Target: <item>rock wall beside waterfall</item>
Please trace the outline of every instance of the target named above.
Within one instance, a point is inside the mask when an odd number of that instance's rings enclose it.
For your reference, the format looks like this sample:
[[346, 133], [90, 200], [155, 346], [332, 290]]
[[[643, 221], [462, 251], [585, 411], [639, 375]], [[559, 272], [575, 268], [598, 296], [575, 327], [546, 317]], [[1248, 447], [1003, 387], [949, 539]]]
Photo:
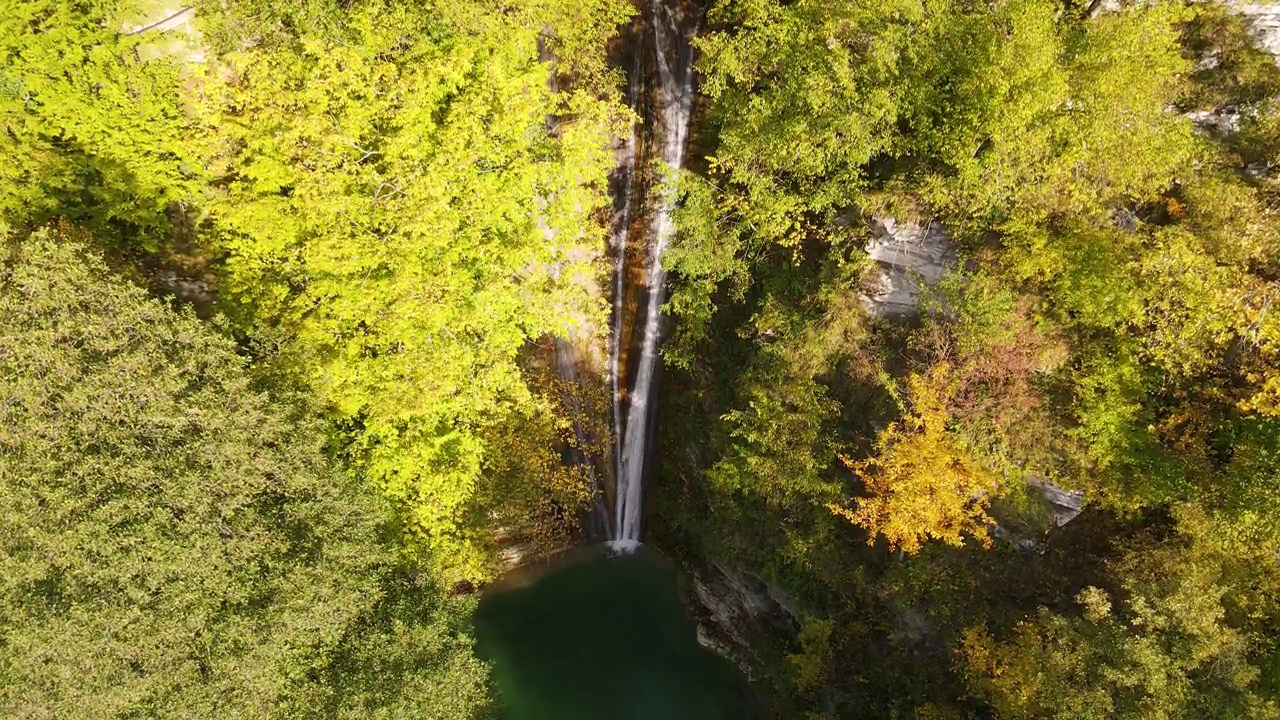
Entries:
[[762, 662], [756, 645], [761, 637], [784, 639], [792, 637], [798, 632], [800, 615], [798, 608], [782, 591], [748, 572], [715, 562], [694, 565], [686, 560], [684, 568], [690, 583], [686, 590], [686, 604], [695, 622], [698, 642], [737, 665], [751, 679], [756, 679], [755, 672]]

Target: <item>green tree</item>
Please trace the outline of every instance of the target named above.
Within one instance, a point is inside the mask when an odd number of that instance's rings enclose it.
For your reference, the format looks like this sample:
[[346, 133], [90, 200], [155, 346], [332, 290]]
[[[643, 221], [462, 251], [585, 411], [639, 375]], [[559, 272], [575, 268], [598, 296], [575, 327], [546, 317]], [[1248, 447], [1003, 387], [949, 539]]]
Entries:
[[[760, 2], [728, 2], [715, 5], [710, 20], [717, 29], [699, 40], [700, 68], [705, 75], [703, 90], [712, 101], [719, 132], [712, 162], [730, 185], [725, 185], [723, 206], [762, 240], [795, 244], [816, 226], [805, 221], [813, 215], [830, 221], [836, 211], [849, 207], [867, 183], [864, 166], [877, 157], [897, 152], [895, 127], [900, 115], [900, 59], [926, 10], [912, 2], [822, 2], [811, 0], [791, 3], [767, 0]], [[815, 230], [823, 234], [837, 232], [836, 226], [820, 221]]]
[[[486, 577], [491, 571], [492, 514], [479, 506], [494, 443], [485, 438], [514, 418], [555, 412], [529, 385], [516, 356], [528, 342], [545, 335], [593, 334], [602, 324], [603, 303], [591, 293], [604, 234], [595, 214], [606, 201], [605, 180], [613, 159], [606, 146], [620, 116], [617, 105], [594, 98], [598, 84], [552, 92], [553, 65], [540, 59], [539, 40], [550, 30], [554, 47], [565, 47], [567, 71], [593, 53], [603, 54], [605, 32], [627, 13], [615, 4], [516, 3], [498, 10], [486, 2], [394, 4], [361, 1], [336, 12], [297, 6], [298, 30], [263, 32], [222, 55], [224, 81], [206, 90], [215, 98], [208, 120], [222, 131], [221, 168], [226, 180], [212, 209], [218, 242], [226, 254], [222, 291], [245, 328], [279, 349], [282, 365], [311, 384], [352, 431], [352, 447], [373, 483], [398, 504], [408, 528], [455, 579]], [[533, 486], [556, 479], [535, 471], [524, 479]], [[253, 7], [232, 3], [232, 20]], [[214, 27], [215, 37], [235, 30]]]
[[[997, 641], [980, 628], [969, 631], [959, 652], [972, 686], [1000, 718], [1280, 718], [1280, 705], [1260, 682], [1257, 651], [1269, 649], [1249, 628], [1259, 620], [1233, 611], [1251, 593], [1225, 570], [1232, 562], [1175, 541], [1136, 548], [1110, 567], [1119, 587], [1113, 592], [1089, 586], [1076, 597], [1079, 612], [1061, 613], [1042, 608], [1036, 617], [1018, 625], [1009, 638]], [[1264, 581], [1274, 590], [1275, 573], [1264, 566], [1248, 582]], [[1275, 603], [1249, 610], [1270, 613], [1274, 623]]]
[[[1136, 2], [1101, 8], [1090, 2], [932, 0], [923, 3], [729, 0], [714, 5], [699, 49], [706, 94], [705, 166], [692, 162], [670, 261], [677, 326], [665, 401], [672, 408], [659, 483], [676, 498], [660, 506], [673, 537], [713, 560], [760, 574], [794, 597], [806, 622], [784, 650], [760, 645], [764, 675], [789, 666], [798, 672], [778, 684], [814, 717], [908, 717], [947, 708], [979, 717], [1275, 717], [1279, 682], [1274, 604], [1280, 395], [1276, 235], [1277, 64], [1254, 40], [1248, 22], [1220, 3]], [[871, 240], [864, 224], [879, 214], [934, 219], [946, 228], [964, 267], [926, 294], [917, 314], [887, 323], [831, 301], [880, 276], [856, 248]], [[1030, 473], [1085, 492], [1084, 512], [1066, 528], [1055, 526], [1040, 491], [1023, 487]], [[1239, 118], [1238, 134], [1196, 125], [1191, 109]], [[864, 548], [868, 531], [917, 554], [899, 557]], [[841, 314], [847, 331], [818, 332], [822, 313]], [[973, 546], [993, 522], [1002, 530], [987, 549]], [[846, 454], [863, 488], [829, 460]], [[947, 646], [963, 648], [958, 665], [935, 661]]]
[[202, 136], [189, 102], [182, 93], [183, 83], [195, 70], [162, 53], [144, 51], [148, 36], [124, 31], [142, 18], [138, 4], [124, 0], [90, 3], [71, 3], [60, 0], [7, 0], [0, 10], [0, 151], [7, 159], [0, 167], [0, 217], [15, 227], [33, 227], [56, 215], [87, 226], [95, 232], [95, 240], [115, 245], [119, 249], [142, 248], [153, 251], [173, 230], [167, 211], [182, 212], [200, 198], [206, 183], [200, 151]]
[[472, 653], [461, 610], [424, 581], [413, 586], [381, 539], [383, 522], [371, 497], [325, 459], [325, 434], [298, 403], [265, 394], [231, 344], [185, 312], [176, 312], [110, 273], [72, 230], [6, 237], [0, 267], [0, 657], [0, 715], [24, 718], [193, 717], [472, 717], [487, 701], [486, 671]]
[[[940, 44], [924, 48], [920, 76], [928, 79], [914, 112], [929, 119], [919, 124], [929, 144], [912, 150], [933, 165], [933, 175], [923, 178], [924, 194], [936, 207], [956, 211], [956, 225], [1019, 222], [1063, 213], [1100, 214], [1126, 198], [1148, 199], [1159, 194], [1192, 159], [1195, 146], [1188, 120], [1168, 111], [1181, 94], [1189, 65], [1179, 52], [1177, 23], [1185, 16], [1179, 3], [1155, 3], [1077, 23], [1043, 0], [1016, 0], [991, 6], [958, 3], [957, 14], [971, 23], [976, 12], [978, 27], [965, 27], [943, 14], [938, 21]], [[962, 120], [955, 124], [947, 119], [958, 114]]]
[[1187, 16], [1178, 3], [1156, 3], [1084, 21], [1045, 0], [1010, 0], [994, 4], [953, 0], [930, 3], [725, 2], [713, 17], [727, 26], [700, 41], [706, 92], [714, 102], [718, 131], [713, 166], [723, 173], [723, 193], [746, 200], [723, 200], [759, 238], [793, 245], [807, 237], [842, 237], [849, 209], [917, 198], [950, 215], [953, 226], [985, 228], [1010, 222], [1028, 223], [1061, 213], [1103, 214], [1117, 199], [1154, 197], [1171, 184], [1177, 172], [1193, 159], [1195, 146], [1189, 121], [1167, 110], [1180, 98], [1190, 67], [1178, 44], [1179, 22]]

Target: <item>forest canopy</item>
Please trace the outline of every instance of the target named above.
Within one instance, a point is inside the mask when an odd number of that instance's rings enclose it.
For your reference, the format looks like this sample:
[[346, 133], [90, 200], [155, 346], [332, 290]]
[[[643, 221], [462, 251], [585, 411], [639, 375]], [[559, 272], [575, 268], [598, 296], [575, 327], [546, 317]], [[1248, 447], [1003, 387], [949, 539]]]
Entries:
[[326, 432], [298, 401], [272, 397], [256, 382], [231, 343], [188, 312], [175, 312], [108, 270], [67, 228], [6, 237], [0, 274], [0, 367], [4, 424], [0, 441], [0, 565], [4, 580], [0, 708], [11, 717], [248, 717], [317, 715], [367, 717], [367, 712], [429, 712], [434, 717], [469, 717], [487, 698], [485, 669], [473, 658], [457, 617], [467, 609], [427, 585], [405, 592], [409, 578], [381, 542], [384, 526], [375, 498], [325, 458]]
[[[1109, 9], [1034, 0], [993, 3], [723, 2], [709, 8], [710, 31], [698, 40], [707, 105], [705, 169], [689, 173], [673, 266], [670, 403], [698, 411], [665, 427], [657, 517], [689, 554], [733, 561], [797, 598], [803, 608], [796, 640], [759, 664], [795, 703], [782, 712], [816, 717], [1275, 717], [1277, 713], [1277, 488], [1271, 398], [1280, 370], [1273, 347], [1277, 236], [1270, 125], [1280, 99], [1276, 60], [1258, 47], [1247, 20], [1214, 3], [1132, 3]], [[942, 243], [949, 251], [906, 316], [886, 315], [876, 301], [886, 262], [918, 252], [910, 244]], [[1084, 501], [1065, 526], [1046, 503], [1066, 487]], [[886, 241], [889, 248], [873, 261], [864, 250]]]
[[[1280, 66], [1240, 7], [1215, 2], [1036, 0], [718, 0], [705, 3], [545, 0], [204, 0], [187, 10], [138, 1], [7, 0], [0, 7], [0, 716], [13, 717], [489, 717], [501, 710], [469, 627], [477, 590], [502, 574], [504, 553], [537, 555], [585, 541], [615, 437], [603, 381], [557, 368], [559, 346], [606, 355], [611, 282], [623, 154], [658, 123], [651, 67], [630, 59], [658, 8], [695, 26], [696, 98], [686, 168], [631, 168], [637, 177], [675, 181], [675, 232], [665, 252], [667, 333], [644, 539], [686, 570], [757, 580], [783, 619], [732, 629], [743, 665], [774, 718], [1280, 718], [1280, 315], [1271, 307], [1280, 294]], [[927, 245], [938, 257], [924, 272], [894, 270]]]
[[[130, 1], [83, 4], [20, 0], [0, 11], [0, 136], [6, 158], [0, 177], [0, 226], [5, 229], [3, 393], [6, 422], [2, 471], [5, 527], [0, 714], [19, 717], [225, 716], [474, 717], [491, 705], [487, 671], [470, 649], [470, 599], [448, 591], [494, 575], [499, 532], [520, 532], [554, 544], [574, 529], [557, 519], [586, 501], [585, 477], [557, 462], [565, 430], [556, 395], [520, 357], [532, 340], [554, 331], [590, 333], [601, 308], [582, 289], [603, 230], [589, 219], [603, 201], [609, 139], [624, 111], [600, 90], [609, 82], [600, 45], [630, 10], [614, 3], [436, 4], [208, 3], [185, 29], [156, 22], [172, 11]], [[575, 74], [577, 86], [556, 90], [555, 73]], [[173, 293], [202, 313], [172, 309]]]

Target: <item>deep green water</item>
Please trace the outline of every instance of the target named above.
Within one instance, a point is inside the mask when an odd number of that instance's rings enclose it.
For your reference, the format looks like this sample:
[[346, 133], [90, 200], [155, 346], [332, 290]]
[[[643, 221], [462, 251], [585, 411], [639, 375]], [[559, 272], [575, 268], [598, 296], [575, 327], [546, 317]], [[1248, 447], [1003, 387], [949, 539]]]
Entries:
[[491, 661], [507, 720], [748, 720], [756, 717], [745, 682], [731, 664], [700, 647], [679, 599], [674, 571], [645, 551], [623, 557], [599, 557], [555, 570], [522, 588], [492, 594], [483, 600], [476, 615], [480, 654]]

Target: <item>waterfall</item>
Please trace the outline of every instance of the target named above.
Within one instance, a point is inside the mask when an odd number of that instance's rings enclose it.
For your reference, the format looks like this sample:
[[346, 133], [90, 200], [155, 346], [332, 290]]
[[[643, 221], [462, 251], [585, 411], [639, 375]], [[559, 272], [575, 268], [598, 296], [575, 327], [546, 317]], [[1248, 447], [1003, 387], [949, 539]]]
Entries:
[[[672, 215], [675, 199], [672, 182], [683, 166], [694, 98], [693, 89], [692, 47], [681, 54], [680, 13], [657, 0], [651, 0], [653, 36], [657, 86], [654, 95], [657, 106], [655, 137], [659, 158], [664, 165], [655, 193], [649, 232], [650, 245], [646, 277], [643, 332], [635, 379], [631, 392], [625, 426], [616, 437], [615, 455], [617, 459], [613, 547], [624, 550], [635, 547], [640, 539], [644, 476], [651, 424], [650, 410], [654, 402], [654, 381], [658, 366], [665, 273], [661, 258], [674, 230]], [[619, 263], [619, 276], [615, 280], [616, 298], [620, 298], [624, 283], [625, 263]], [[619, 383], [616, 364], [611, 370], [614, 387]], [[623, 340], [619, 334], [614, 340], [615, 350]], [[673, 66], [672, 57], [682, 60]]]
[[[637, 141], [637, 121], [633, 119], [628, 137], [623, 149], [625, 154], [620, 170], [623, 175], [622, 194], [622, 205], [613, 221], [613, 242], [616, 254], [613, 283], [613, 308], [610, 337], [610, 352], [608, 372], [609, 389], [612, 397], [612, 416], [615, 442], [622, 437], [622, 421], [620, 375], [619, 367], [624, 328], [624, 300], [627, 247], [630, 230], [634, 194]], [[636, 52], [633, 57], [627, 101], [629, 107], [637, 113], [641, 96], [642, 79], [640, 53]], [[615, 447], [614, 458], [614, 478], [620, 477], [622, 473], [621, 453]]]

